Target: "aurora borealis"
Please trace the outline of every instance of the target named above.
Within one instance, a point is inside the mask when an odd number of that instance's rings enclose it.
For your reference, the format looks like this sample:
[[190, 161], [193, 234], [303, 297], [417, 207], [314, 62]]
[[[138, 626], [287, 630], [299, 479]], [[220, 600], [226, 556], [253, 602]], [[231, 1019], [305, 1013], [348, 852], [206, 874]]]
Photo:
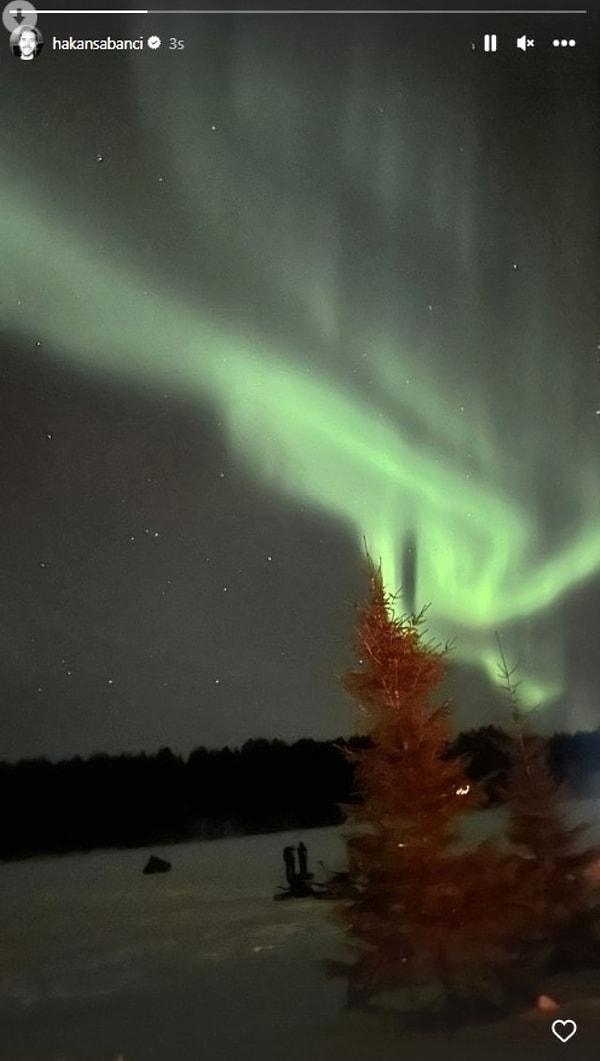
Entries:
[[[427, 23], [317, 17], [294, 22], [268, 15], [262, 19], [185, 21], [183, 55], [41, 57], [34, 72], [11, 69], [27, 120], [2, 103], [4, 212], [1, 217], [3, 350], [17, 349], [58, 377], [158, 401], [164, 392], [214, 418], [232, 464], [257, 495], [286, 502], [278, 533], [284, 542], [297, 511], [314, 513], [323, 527], [335, 526], [349, 543], [340, 565], [359, 564], [364, 538], [391, 588], [399, 585], [405, 536], [414, 534], [418, 550], [416, 605], [430, 602], [429, 628], [434, 637], [455, 639], [454, 658], [495, 675], [495, 630], [519, 659], [526, 705], [564, 703], [563, 723], [580, 722], [571, 693], [592, 704], [598, 676], [597, 661], [573, 672], [564, 610], [574, 593], [582, 594], [581, 624], [589, 627], [600, 566], [600, 328], [598, 318], [598, 91], [592, 44], [581, 56], [515, 52], [493, 60], [469, 44], [480, 39], [480, 24], [463, 18], [437, 37]], [[302, 583], [305, 556], [287, 556], [289, 586]], [[321, 676], [322, 725], [327, 729], [327, 681]], [[551, 19], [538, 19], [540, 40], [550, 37]], [[312, 733], [312, 723], [294, 716], [295, 731]], [[332, 684], [345, 663], [330, 654]], [[293, 603], [277, 596], [280, 624]], [[89, 604], [75, 601], [68, 628]], [[288, 682], [277, 662], [278, 697]], [[299, 638], [308, 613], [293, 626]], [[183, 728], [168, 742], [185, 743]], [[212, 523], [210, 506], [198, 518]]]

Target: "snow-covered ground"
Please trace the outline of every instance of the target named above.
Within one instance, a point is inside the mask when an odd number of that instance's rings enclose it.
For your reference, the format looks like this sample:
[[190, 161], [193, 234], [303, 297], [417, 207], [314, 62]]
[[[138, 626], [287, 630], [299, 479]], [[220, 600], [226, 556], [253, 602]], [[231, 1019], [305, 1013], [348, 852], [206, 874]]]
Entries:
[[[332, 828], [120, 851], [105, 851], [0, 864], [0, 1061], [211, 1061], [432, 1061], [465, 1058], [541, 1061], [558, 1049], [581, 1061], [599, 1057], [600, 1032], [600, 987], [589, 974], [543, 985], [563, 1004], [557, 1016], [577, 1019], [578, 1034], [563, 1046], [550, 1033], [553, 1016], [534, 1015], [450, 1034], [405, 1034], [378, 1018], [344, 1010], [344, 983], [328, 980], [320, 963], [326, 958], [344, 956], [343, 937], [331, 918], [332, 904], [308, 899], [274, 903], [272, 897], [283, 876], [282, 847], [304, 840], [308, 847], [310, 868], [317, 870], [317, 859], [343, 866], [344, 846], [340, 831]], [[169, 874], [145, 876], [141, 872], [150, 852], [169, 859], [174, 867]], [[499, 819], [487, 814], [476, 827], [486, 831]], [[599, 805], [587, 804], [583, 817], [600, 817]]]

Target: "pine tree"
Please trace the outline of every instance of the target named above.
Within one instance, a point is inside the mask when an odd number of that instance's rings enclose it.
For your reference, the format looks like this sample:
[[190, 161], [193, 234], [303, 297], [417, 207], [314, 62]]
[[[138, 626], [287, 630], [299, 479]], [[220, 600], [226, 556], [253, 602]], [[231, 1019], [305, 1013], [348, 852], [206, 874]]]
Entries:
[[510, 961], [513, 953], [505, 941], [517, 932], [514, 922], [521, 914], [510, 897], [514, 894], [515, 859], [501, 854], [490, 842], [471, 852], [457, 851], [460, 818], [480, 804], [480, 790], [467, 779], [464, 761], [445, 756], [451, 738], [448, 702], [436, 707], [430, 701], [444, 674], [444, 649], [423, 640], [424, 614], [395, 617], [393, 608], [395, 599], [384, 590], [381, 572], [370, 565], [370, 598], [359, 617], [358, 638], [362, 669], [348, 673], [342, 681], [347, 691], [357, 700], [365, 716], [373, 745], [353, 753], [357, 789], [363, 801], [344, 806], [351, 832], [347, 840], [350, 883], [347, 902], [338, 911], [352, 938], [357, 960], [353, 965], [331, 963], [331, 974], [348, 976], [348, 1002], [363, 1005], [383, 991], [440, 984], [448, 1001], [486, 988], [492, 993], [500, 988], [493, 969]]
[[508, 839], [522, 856], [519, 875], [519, 890], [526, 896], [531, 913], [522, 940], [523, 953], [541, 963], [555, 952], [576, 949], [580, 958], [585, 950], [589, 952], [593, 936], [592, 923], [598, 907], [597, 885], [592, 884], [587, 874], [591, 864], [598, 861], [599, 852], [584, 842], [585, 827], [567, 825], [564, 818], [567, 789], [553, 778], [548, 759], [548, 743], [528, 725], [519, 704], [518, 695], [519, 682], [513, 679], [518, 667], [509, 668], [500, 640], [497, 634], [500, 658], [499, 673], [509, 700], [513, 730], [513, 760], [506, 791], [506, 802], [509, 810]]

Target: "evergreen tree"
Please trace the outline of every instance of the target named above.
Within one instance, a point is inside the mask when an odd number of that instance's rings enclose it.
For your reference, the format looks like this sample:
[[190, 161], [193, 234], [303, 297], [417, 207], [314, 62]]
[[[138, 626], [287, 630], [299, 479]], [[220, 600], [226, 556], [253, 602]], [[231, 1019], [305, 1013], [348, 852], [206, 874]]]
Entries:
[[499, 985], [493, 970], [513, 958], [509, 941], [521, 914], [514, 901], [515, 859], [501, 854], [490, 842], [471, 852], [458, 851], [460, 818], [482, 801], [479, 789], [466, 777], [464, 760], [445, 756], [451, 739], [448, 702], [434, 707], [430, 699], [443, 678], [445, 650], [423, 640], [424, 614], [395, 617], [394, 598], [384, 590], [381, 572], [370, 565], [370, 597], [359, 618], [358, 639], [362, 668], [347, 674], [342, 683], [359, 704], [365, 716], [372, 744], [349, 754], [355, 764], [355, 779], [362, 801], [344, 806], [351, 832], [347, 840], [349, 883], [347, 901], [338, 911], [351, 936], [356, 956], [355, 964], [330, 963], [331, 974], [348, 976], [348, 1003], [363, 1005], [379, 993], [403, 987], [442, 985], [447, 1000], [469, 997], [481, 990], [498, 993]]
[[555, 951], [575, 950], [581, 959], [583, 949], [589, 952], [593, 938], [592, 924], [598, 908], [597, 886], [592, 883], [587, 873], [592, 863], [599, 861], [599, 852], [585, 843], [585, 827], [570, 827], [565, 820], [567, 788], [556, 781], [551, 772], [548, 757], [548, 742], [529, 727], [520, 707], [518, 697], [519, 682], [514, 680], [516, 666], [509, 668], [500, 640], [497, 634], [500, 658], [499, 673], [510, 703], [513, 732], [513, 759], [506, 790], [506, 800], [509, 811], [508, 838], [522, 857], [519, 875], [519, 888], [522, 895], [526, 895], [531, 914], [522, 939], [523, 952], [541, 962]]

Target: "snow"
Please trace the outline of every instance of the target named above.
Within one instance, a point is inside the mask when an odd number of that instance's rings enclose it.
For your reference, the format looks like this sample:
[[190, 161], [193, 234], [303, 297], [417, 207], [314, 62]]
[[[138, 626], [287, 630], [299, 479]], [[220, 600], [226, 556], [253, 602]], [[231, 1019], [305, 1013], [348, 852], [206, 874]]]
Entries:
[[[273, 903], [277, 883], [284, 883], [282, 849], [303, 839], [308, 846], [309, 868], [318, 873], [321, 858], [331, 867], [344, 865], [344, 844], [339, 829], [330, 828], [118, 851], [113, 850], [0, 864], [0, 903], [3, 925], [0, 941], [0, 1061], [208, 1061], [398, 1061], [431, 1061], [479, 1057], [535, 1061], [559, 1046], [550, 1033], [551, 1015], [539, 1013], [452, 1033], [406, 1034], [389, 1019], [345, 1010], [345, 983], [327, 978], [321, 961], [345, 956], [342, 933], [331, 918], [332, 904], [309, 899]], [[576, 1019], [580, 1029], [568, 1048], [579, 1061], [596, 1056], [600, 1029], [597, 974], [544, 982], [543, 990], [562, 1004], [557, 1016]], [[141, 874], [150, 853], [170, 860], [172, 872], [148, 876]], [[485, 832], [499, 818], [485, 817]]]

